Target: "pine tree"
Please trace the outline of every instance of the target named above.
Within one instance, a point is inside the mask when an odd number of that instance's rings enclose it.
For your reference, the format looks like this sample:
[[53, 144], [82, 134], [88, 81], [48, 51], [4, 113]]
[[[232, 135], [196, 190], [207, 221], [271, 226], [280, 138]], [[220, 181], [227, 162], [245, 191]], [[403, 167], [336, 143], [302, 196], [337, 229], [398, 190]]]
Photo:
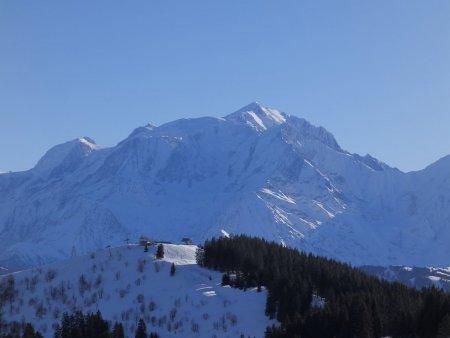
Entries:
[[230, 275], [228, 274], [223, 274], [222, 278], [222, 282], [221, 283], [223, 286], [228, 285], [230, 285]]
[[58, 324], [57, 324], [54, 331], [54, 338], [60, 338], [62, 335], [62, 329], [60, 325]]
[[274, 295], [274, 294], [273, 290], [269, 289], [268, 292], [267, 299], [266, 297], [265, 313], [270, 319], [274, 319], [276, 314], [277, 308], [276, 302], [276, 298]]
[[147, 330], [146, 325], [143, 319], [141, 318], [138, 323], [137, 329], [136, 331], [135, 338], [147, 338]]
[[114, 325], [113, 330], [111, 334], [111, 338], [125, 338], [123, 325], [121, 323], [117, 322]]
[[350, 324], [351, 336], [356, 337], [372, 337], [372, 319], [369, 312], [367, 305], [361, 298], [357, 296], [353, 301], [351, 305], [350, 314]]
[[144, 252], [148, 252], [148, 243], [145, 243]]
[[35, 332], [34, 328], [33, 328], [32, 324], [28, 323], [27, 323], [25, 327], [24, 332], [22, 336], [22, 338], [35, 338], [42, 337], [39, 332]]
[[87, 316], [87, 326], [89, 327], [91, 334], [92, 337], [108, 337], [109, 335], [109, 325], [107, 321], [103, 319], [100, 311], [98, 310], [95, 314], [91, 314]]
[[164, 248], [163, 244], [159, 244], [157, 248], [156, 257], [158, 259], [162, 259], [164, 256]]
[[450, 315], [448, 314], [444, 316], [440, 323], [437, 336], [439, 338], [446, 338], [450, 337]]
[[27, 323], [23, 333], [22, 338], [34, 338], [35, 334], [35, 332], [33, 326], [29, 323]]
[[196, 263], [201, 266], [205, 265], [204, 264], [204, 249], [200, 247], [199, 246], [196, 250]]
[[176, 271], [176, 268], [174, 263], [172, 263], [170, 272], [170, 276], [174, 276]]

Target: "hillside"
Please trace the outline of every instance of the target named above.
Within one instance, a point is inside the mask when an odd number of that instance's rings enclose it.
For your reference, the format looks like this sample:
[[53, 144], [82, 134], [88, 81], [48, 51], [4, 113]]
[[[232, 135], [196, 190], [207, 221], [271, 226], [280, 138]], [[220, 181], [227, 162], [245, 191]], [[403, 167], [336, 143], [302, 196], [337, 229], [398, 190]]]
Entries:
[[450, 208], [450, 181], [448, 177], [450, 157], [445, 158], [418, 172], [404, 173], [387, 165], [368, 155], [361, 156], [342, 149], [331, 133], [300, 118], [253, 103], [223, 118], [209, 117], [178, 120], [158, 126], [149, 125], [135, 129], [126, 139], [112, 147], [102, 147], [86, 136], [51, 148], [33, 168], [27, 171], [0, 175], [0, 265], [12, 271], [68, 258], [74, 253], [80, 255], [106, 247], [122, 245], [125, 239], [148, 235], [160, 240], [177, 241], [182, 237], [190, 237], [197, 243], [221, 234], [222, 230], [232, 234], [246, 234], [264, 238], [306, 251], [358, 265], [389, 265], [448, 266], [450, 254]]
[[360, 269], [365, 272], [376, 277], [389, 281], [397, 281], [409, 286], [418, 288], [429, 287], [436, 287], [441, 288], [446, 291], [450, 291], [450, 267], [430, 267], [390, 266], [386, 267], [378, 266], [361, 266]]
[[392, 283], [372, 277], [351, 266], [329, 259], [299, 252], [272, 242], [246, 236], [235, 236], [230, 238], [214, 238], [205, 242], [199, 262], [203, 266], [224, 272], [223, 283], [244, 289], [264, 285], [268, 293], [265, 311], [270, 318], [275, 318], [281, 323], [267, 329], [265, 338], [300, 338], [397, 337], [448, 337], [450, 333], [450, 297], [448, 293], [435, 288], [419, 290], [397, 283]]
[[[266, 291], [257, 292], [255, 288], [244, 291], [220, 286], [221, 274], [213, 271], [202, 268], [195, 264], [195, 246], [164, 244], [165, 255], [162, 260], [155, 260], [155, 247], [150, 247], [149, 253], [144, 253], [142, 246], [133, 245], [114, 248], [101, 251], [85, 256], [74, 257], [66, 261], [16, 273], [1, 280], [0, 287], [1, 295], [6, 295], [8, 279], [12, 277], [14, 281], [13, 299], [4, 299], [0, 303], [0, 312], [5, 321], [31, 322], [45, 337], [52, 337], [55, 325], [60, 323], [64, 311], [70, 314], [80, 309], [83, 313], [100, 311], [104, 318], [113, 323], [117, 321], [123, 323], [126, 336], [134, 337], [137, 322], [141, 318], [145, 320], [149, 332], [157, 332], [163, 337], [238, 337], [242, 334], [253, 337], [263, 337], [266, 326], [272, 323], [264, 314], [264, 306], [266, 299]], [[176, 266], [175, 276], [170, 276], [170, 267], [173, 262]]]
[[405, 337], [447, 337], [450, 333], [450, 295], [435, 288], [419, 290], [400, 284], [380, 280], [348, 265], [326, 258], [303, 253], [276, 243], [246, 236], [233, 236], [209, 239], [200, 249], [192, 245], [163, 244], [164, 259], [155, 258], [161, 250], [151, 247], [147, 253], [142, 246], [133, 245], [105, 250], [40, 268], [19, 272], [0, 278], [0, 337], [10, 337], [6, 333], [21, 337], [25, 323], [29, 322], [45, 337], [58, 337], [89, 338], [108, 337], [115, 338], [124, 336], [106, 334], [118, 325], [123, 325], [126, 337], [134, 337], [139, 322], [147, 327], [147, 331], [163, 337], [264, 337], [268, 338]]

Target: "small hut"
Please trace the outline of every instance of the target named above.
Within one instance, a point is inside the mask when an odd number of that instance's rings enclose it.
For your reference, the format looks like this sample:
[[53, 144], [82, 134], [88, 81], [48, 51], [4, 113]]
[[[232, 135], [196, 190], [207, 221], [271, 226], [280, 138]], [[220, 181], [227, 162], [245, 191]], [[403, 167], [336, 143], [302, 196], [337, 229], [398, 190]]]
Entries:
[[182, 237], [182, 242], [186, 245], [192, 245], [192, 239], [190, 238], [184, 237], [183, 239]]

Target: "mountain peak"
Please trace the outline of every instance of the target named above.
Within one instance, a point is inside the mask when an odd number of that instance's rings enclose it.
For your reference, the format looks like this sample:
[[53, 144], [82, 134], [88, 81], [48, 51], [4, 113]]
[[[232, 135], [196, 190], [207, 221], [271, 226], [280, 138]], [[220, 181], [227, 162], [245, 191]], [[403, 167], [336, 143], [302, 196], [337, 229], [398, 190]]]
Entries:
[[81, 143], [90, 147], [91, 148], [96, 148], [97, 146], [96, 142], [92, 139], [92, 138], [85, 136], [80, 138], [76, 140], [75, 139], [75, 143]]
[[[156, 126], [150, 123], [148, 123], [144, 126], [138, 127], [134, 129], [128, 137], [127, 139], [133, 138], [134, 137], [138, 137], [144, 135], [150, 135], [153, 130], [157, 128]], [[121, 141], [120, 143], [124, 142], [125, 141]]]
[[263, 106], [257, 102], [252, 102], [233, 113], [225, 117], [227, 120], [243, 122], [248, 125], [254, 129], [262, 132], [276, 125], [282, 124], [286, 122], [286, 115], [278, 110], [269, 108]]
[[235, 112], [257, 111], [260, 111], [267, 108], [263, 106], [263, 105], [256, 101], [254, 101], [250, 103], [241, 108], [237, 111]]
[[101, 149], [101, 147], [96, 144], [94, 140], [86, 136], [85, 136], [55, 146], [48, 151], [46, 153], [38, 162], [35, 167], [35, 171], [40, 173], [50, 171], [57, 167], [66, 161], [71, 161], [76, 162], [80, 159], [88, 155], [93, 151]]

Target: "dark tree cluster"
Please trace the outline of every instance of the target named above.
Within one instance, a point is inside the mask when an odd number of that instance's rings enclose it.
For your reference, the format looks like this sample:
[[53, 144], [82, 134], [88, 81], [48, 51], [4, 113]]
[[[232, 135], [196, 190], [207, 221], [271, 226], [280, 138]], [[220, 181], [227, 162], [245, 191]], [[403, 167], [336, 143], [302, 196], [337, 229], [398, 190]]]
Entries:
[[163, 244], [158, 244], [156, 253], [156, 257], [157, 259], [161, 259], [164, 258], [164, 248]]
[[7, 324], [3, 322], [0, 317], [0, 337], [3, 338], [43, 338], [40, 332], [36, 331], [31, 323], [26, 324], [17, 322], [11, 322]]
[[[224, 272], [222, 283], [243, 289], [266, 286], [268, 293], [265, 310], [267, 315], [280, 321], [282, 325], [266, 328], [266, 338], [321, 337], [450, 337], [450, 295], [436, 288], [417, 290], [398, 283], [390, 283], [367, 275], [359, 270], [333, 260], [305, 253], [260, 239], [243, 236], [235, 236], [231, 238], [213, 239], [207, 242], [197, 255], [199, 265]], [[313, 306], [313, 295], [322, 297], [326, 302], [320, 306]]]
[[[109, 322], [103, 319], [99, 310], [96, 314], [89, 313], [86, 315], [79, 311], [78, 311], [71, 315], [64, 314], [60, 325], [55, 328], [54, 338], [123, 338], [125, 337], [123, 325], [117, 321], [111, 329], [109, 323]], [[140, 318], [135, 337], [144, 338], [148, 337], [145, 322]], [[150, 337], [158, 337], [157, 333], [150, 333]]]
[[86, 315], [81, 312], [80, 310], [70, 315], [64, 312], [61, 324], [56, 327], [54, 337], [57, 338], [79, 338], [110, 337], [109, 325], [107, 321], [103, 319], [99, 310], [96, 314], [90, 313]]

